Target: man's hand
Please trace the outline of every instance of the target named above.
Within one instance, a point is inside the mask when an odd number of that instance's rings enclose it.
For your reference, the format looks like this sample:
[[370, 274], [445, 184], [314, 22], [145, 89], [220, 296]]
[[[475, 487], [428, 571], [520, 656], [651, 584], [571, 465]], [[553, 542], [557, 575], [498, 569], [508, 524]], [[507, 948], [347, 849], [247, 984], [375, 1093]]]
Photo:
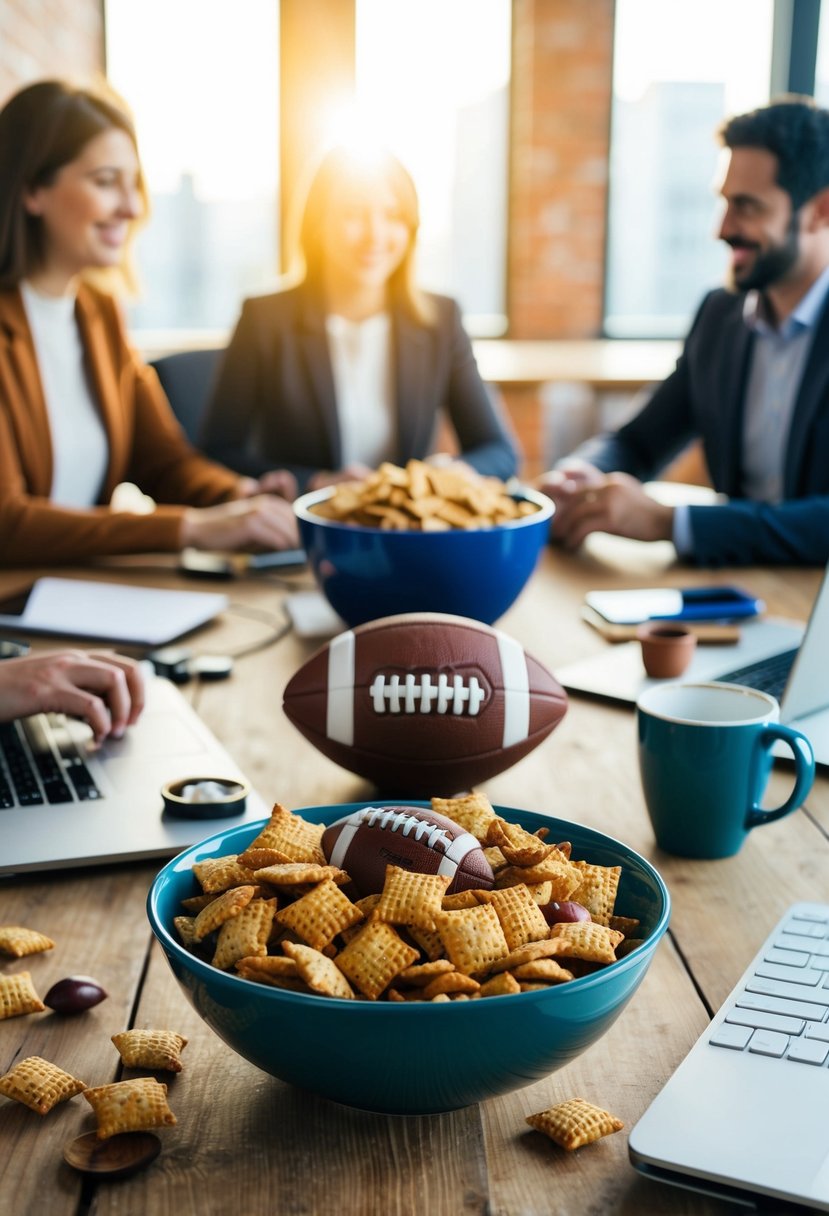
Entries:
[[600, 531], [644, 541], [671, 540], [673, 530], [673, 508], [660, 504], [648, 495], [638, 480], [625, 473], [603, 474], [591, 465], [560, 469], [539, 479], [537, 487], [554, 499], [556, 508], [551, 527], [551, 538], [571, 550], [577, 549], [591, 532]]
[[241, 499], [253, 497], [262, 494], [271, 494], [291, 502], [297, 497], [298, 489], [296, 477], [289, 470], [281, 469], [275, 469], [265, 473], [257, 479], [246, 477], [240, 479], [238, 486], [237, 498]]
[[0, 720], [9, 720], [39, 712], [62, 712], [88, 722], [98, 743], [108, 736], [120, 738], [127, 727], [137, 720], [144, 706], [145, 695], [144, 682], [140, 666], [131, 659], [110, 651], [65, 650], [24, 656], [0, 662]]
[[262, 494], [240, 499], [208, 508], [190, 508], [183, 517], [179, 541], [181, 548], [192, 547], [200, 549], [239, 550], [279, 550], [299, 547], [299, 532], [292, 505], [282, 498], [267, 494]]

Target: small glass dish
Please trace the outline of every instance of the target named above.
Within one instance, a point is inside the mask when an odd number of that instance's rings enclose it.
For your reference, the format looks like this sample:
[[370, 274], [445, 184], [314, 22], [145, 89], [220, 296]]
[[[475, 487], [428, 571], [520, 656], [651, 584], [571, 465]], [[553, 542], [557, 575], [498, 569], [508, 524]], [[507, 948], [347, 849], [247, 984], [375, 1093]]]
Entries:
[[250, 790], [249, 784], [242, 780], [208, 776], [193, 776], [166, 783], [161, 791], [166, 813], [178, 818], [206, 819], [227, 817], [244, 813], [246, 806], [246, 800]]

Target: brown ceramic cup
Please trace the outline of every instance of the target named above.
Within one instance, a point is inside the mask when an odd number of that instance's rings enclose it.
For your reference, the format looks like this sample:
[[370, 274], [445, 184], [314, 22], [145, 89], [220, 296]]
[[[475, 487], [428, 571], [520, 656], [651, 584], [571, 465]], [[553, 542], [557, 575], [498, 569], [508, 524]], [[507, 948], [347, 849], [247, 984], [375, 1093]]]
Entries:
[[686, 670], [691, 661], [697, 642], [696, 635], [689, 629], [679, 624], [663, 621], [653, 621], [642, 624], [637, 630], [637, 636], [641, 644], [643, 662], [647, 675], [652, 678], [665, 679], [678, 677]]

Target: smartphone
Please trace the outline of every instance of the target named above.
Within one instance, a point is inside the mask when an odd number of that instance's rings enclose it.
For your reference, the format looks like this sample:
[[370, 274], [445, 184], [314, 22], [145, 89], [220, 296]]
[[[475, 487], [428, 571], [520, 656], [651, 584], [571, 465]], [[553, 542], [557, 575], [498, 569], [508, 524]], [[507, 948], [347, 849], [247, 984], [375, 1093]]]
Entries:
[[294, 566], [300, 566], [306, 563], [307, 557], [305, 550], [300, 548], [272, 551], [249, 555], [246, 562], [246, 568], [250, 571], [259, 571]]
[[232, 558], [219, 553], [188, 548], [183, 550], [180, 556], [178, 566], [179, 571], [191, 577], [230, 579], [236, 576], [237, 570]]
[[738, 587], [732, 586], [715, 586], [679, 589], [659, 588], [588, 592], [585, 597], [586, 604], [611, 624], [638, 624], [648, 620], [661, 619], [683, 621], [731, 620], [757, 616], [765, 610], [765, 603]]

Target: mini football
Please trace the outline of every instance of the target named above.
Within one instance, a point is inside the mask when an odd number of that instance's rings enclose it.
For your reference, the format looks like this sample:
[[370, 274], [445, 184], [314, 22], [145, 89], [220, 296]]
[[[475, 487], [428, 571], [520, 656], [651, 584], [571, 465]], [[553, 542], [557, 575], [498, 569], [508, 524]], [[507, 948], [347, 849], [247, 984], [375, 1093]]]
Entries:
[[370, 780], [380, 789], [416, 797], [449, 796], [468, 789], [515, 764], [550, 734], [566, 712], [567, 696], [552, 674], [508, 635], [480, 621], [442, 614], [420, 613], [386, 617], [343, 632], [317, 651], [293, 676], [284, 690], [283, 709], [290, 720], [317, 749], [339, 765]]
[[426, 809], [404, 806], [366, 807], [330, 825], [323, 834], [322, 847], [329, 863], [346, 871], [362, 897], [383, 890], [387, 864], [418, 873], [447, 875], [452, 879], [446, 894], [473, 888], [491, 889], [494, 879], [492, 869], [478, 840], [452, 820]]

